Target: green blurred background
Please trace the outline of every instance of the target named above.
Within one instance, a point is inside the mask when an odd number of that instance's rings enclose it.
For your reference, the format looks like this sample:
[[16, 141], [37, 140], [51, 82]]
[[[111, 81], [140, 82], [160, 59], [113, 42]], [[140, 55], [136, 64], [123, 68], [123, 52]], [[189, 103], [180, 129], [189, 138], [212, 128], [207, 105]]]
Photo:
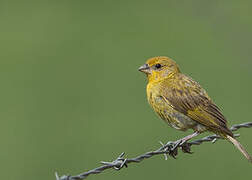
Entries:
[[[0, 159], [1, 179], [34, 179], [38, 180], [55, 179], [54, 172], [74, 175], [98, 166], [100, 161], [111, 161], [122, 152], [126, 152], [127, 157], [133, 157], [142, 153], [159, 147], [159, 141], [175, 140], [190, 133], [180, 132], [170, 128], [155, 115], [147, 103], [145, 91], [146, 77], [136, 69], [150, 57], [161, 55], [169, 56], [176, 60], [183, 72], [191, 76], [202, 84], [216, 103], [221, 107], [230, 124], [252, 121], [251, 114], [252, 99], [251, 92], [252, 63], [251, 59], [252, 53], [251, 45], [252, 39], [252, 1], [219, 0], [187, 0], [179, 1], [175, 0], [139, 1], [102, 0], [20, 1], [0, 0], [0, 44], [1, 50], [0, 59], [0, 109], [1, 113], [0, 138], [1, 142]], [[122, 179], [210, 179], [251, 179], [251, 166], [229, 142], [220, 141], [213, 145], [209, 143], [192, 149], [195, 153], [191, 155], [180, 153], [177, 160], [171, 159], [164, 161], [162, 156], [157, 156], [138, 164], [130, 164], [129, 168], [117, 172], [110, 170], [98, 175], [92, 175], [87, 179]], [[252, 154], [252, 129], [240, 129], [240, 141]]]

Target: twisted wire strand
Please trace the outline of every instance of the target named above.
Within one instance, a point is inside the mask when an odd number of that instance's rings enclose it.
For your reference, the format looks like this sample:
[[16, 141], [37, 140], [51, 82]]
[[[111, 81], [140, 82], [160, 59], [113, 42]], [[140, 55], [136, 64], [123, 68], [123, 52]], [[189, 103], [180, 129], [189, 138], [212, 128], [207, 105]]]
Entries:
[[[165, 144], [164, 145], [161, 141], [161, 147], [156, 150], [147, 152], [134, 158], [124, 158], [125, 153], [124, 152], [119, 155], [114, 161], [110, 162], [103, 162], [105, 161], [100, 162], [104, 165], [101, 166], [75, 176], [68, 175], [64, 175], [60, 177], [59, 177], [57, 173], [55, 173], [56, 177], [56, 180], [81, 180], [86, 178], [90, 175], [93, 174], [97, 174], [102, 172], [107, 169], [114, 168], [112, 169], [118, 170], [122, 169], [124, 167], [128, 167], [129, 162], [130, 163], [138, 163], [155, 155], [164, 154], [166, 160], [168, 155], [174, 158], [175, 158], [178, 152], [178, 148], [181, 148], [184, 153], [191, 153], [191, 151], [190, 147], [193, 145], [199, 145], [203, 143], [204, 142], [210, 142], [214, 143], [215, 142], [219, 139], [223, 139], [223, 138], [215, 134], [213, 135], [207, 136], [197, 140], [181, 144], [180, 145], [181, 141], [170, 141]], [[252, 122], [249, 122], [245, 123], [234, 125], [229, 129], [232, 131], [236, 131], [241, 128], [251, 128], [252, 126]], [[239, 136], [239, 134], [235, 134], [235, 138]]]

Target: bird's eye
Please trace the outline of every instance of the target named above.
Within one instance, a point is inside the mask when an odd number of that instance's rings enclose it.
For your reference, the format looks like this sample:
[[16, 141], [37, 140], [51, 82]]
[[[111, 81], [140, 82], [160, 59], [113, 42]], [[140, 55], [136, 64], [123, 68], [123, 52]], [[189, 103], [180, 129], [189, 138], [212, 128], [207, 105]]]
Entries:
[[161, 64], [156, 64], [155, 67], [156, 68], [158, 69], [162, 67]]

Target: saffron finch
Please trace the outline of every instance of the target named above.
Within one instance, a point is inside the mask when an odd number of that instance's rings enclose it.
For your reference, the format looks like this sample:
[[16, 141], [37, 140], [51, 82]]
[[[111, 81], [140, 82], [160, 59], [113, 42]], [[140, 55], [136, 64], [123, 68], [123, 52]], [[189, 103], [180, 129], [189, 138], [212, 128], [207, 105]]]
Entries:
[[227, 126], [227, 121], [219, 109], [210, 98], [205, 90], [195, 81], [181, 72], [177, 64], [170, 58], [163, 56], [157, 56], [159, 57], [154, 57], [147, 60], [146, 64], [140, 67], [139, 70], [147, 75], [148, 82], [147, 87], [147, 94], [148, 102], [159, 116], [172, 127], [179, 130], [184, 131], [191, 129], [195, 132], [181, 139], [180, 144], [182, 144], [194, 137], [205, 131], [210, 131], [228, 140], [252, 163], [252, 159], [243, 146], [235, 139], [233, 134]]

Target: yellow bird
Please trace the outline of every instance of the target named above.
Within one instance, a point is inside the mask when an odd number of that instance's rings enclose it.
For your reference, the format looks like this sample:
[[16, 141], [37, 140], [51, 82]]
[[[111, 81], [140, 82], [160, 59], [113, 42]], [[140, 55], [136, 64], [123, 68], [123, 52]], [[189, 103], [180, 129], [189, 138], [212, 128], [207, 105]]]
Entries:
[[179, 130], [185, 131], [188, 129], [193, 129], [194, 133], [181, 139], [181, 144], [182, 144], [194, 137], [205, 131], [210, 131], [223, 137], [233, 143], [249, 161], [252, 162], [252, 159], [243, 146], [234, 138], [233, 134], [227, 126], [227, 122], [220, 110], [212, 101], [205, 90], [195, 81], [189, 77], [181, 73], [177, 64], [171, 59], [164, 56], [159, 56], [148, 59], [146, 63], [138, 69], [147, 75], [148, 80], [147, 89], [147, 97], [149, 103], [157, 114], [172, 127]]

